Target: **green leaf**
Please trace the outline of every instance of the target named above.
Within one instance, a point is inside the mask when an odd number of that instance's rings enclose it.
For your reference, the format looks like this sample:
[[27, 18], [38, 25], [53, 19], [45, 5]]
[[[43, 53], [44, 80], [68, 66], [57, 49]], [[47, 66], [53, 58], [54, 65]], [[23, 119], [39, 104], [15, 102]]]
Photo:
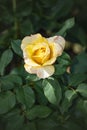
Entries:
[[[1, 83], [1, 86], [2, 90], [8, 90], [14, 88], [14, 87], [22, 85], [22, 81], [21, 77], [20, 77], [17, 75], [13, 74], [9, 74], [9, 75], [1, 77], [0, 79]], [[16, 80], [15, 81], [15, 79], [16, 79]]]
[[83, 98], [79, 98], [79, 99], [76, 105], [76, 109], [77, 113], [79, 113], [77, 116], [78, 120], [79, 119], [83, 117], [86, 117], [87, 113], [87, 100], [86, 99], [84, 100]]
[[[40, 130], [62, 130], [60, 129], [59, 129], [58, 124], [58, 120], [57, 121], [57, 122], [52, 118], [55, 118], [56, 120], [58, 117], [58, 116], [51, 118], [53, 117], [48, 116], [50, 117], [43, 119], [45, 120], [39, 120], [38, 125], [38, 129]], [[56, 127], [57, 127], [57, 128], [56, 129]]]
[[84, 74], [79, 73], [75, 74], [70, 74], [69, 79], [69, 86], [76, 86], [83, 82], [83, 81], [87, 80], [87, 74]]
[[39, 76], [38, 78], [37, 75], [31, 74], [33, 75], [29, 74], [28, 75], [26, 79], [32, 81], [36, 81], [40, 80]]
[[62, 114], [63, 114], [68, 111], [69, 107], [71, 106], [72, 102], [71, 102], [66, 98], [64, 97], [63, 101], [62, 102], [59, 107]]
[[50, 79], [46, 80], [46, 78], [43, 82], [43, 87], [44, 93], [49, 102], [53, 104], [58, 105], [61, 99], [62, 94], [60, 85], [59, 84], [57, 80], [55, 79]]
[[27, 112], [27, 118], [31, 120], [35, 119], [36, 118], [45, 118], [50, 114], [51, 114], [52, 111], [49, 107], [41, 105], [37, 105], [35, 106], [31, 109], [28, 111]]
[[63, 52], [63, 54], [59, 57], [57, 59], [57, 64], [53, 65], [55, 66], [55, 71], [54, 75], [61, 75], [65, 73], [66, 71], [68, 66], [70, 66], [71, 62], [71, 58], [70, 57], [67, 53]]
[[53, 87], [49, 82], [45, 80], [44, 83], [45, 81], [44, 85], [45, 83], [44, 88], [44, 93], [49, 102], [53, 103], [51, 104], [56, 104], [57, 101], [54, 88]]
[[74, 90], [67, 90], [65, 93], [65, 97], [69, 100], [67, 101], [71, 101], [72, 99], [76, 97], [76, 91]]
[[24, 121], [24, 119], [23, 115], [22, 115], [18, 113], [16, 115], [14, 114], [13, 116], [9, 116], [9, 117], [6, 122], [6, 130], [18, 130], [22, 129]]
[[24, 57], [23, 56], [21, 48], [21, 40], [13, 40], [11, 43], [12, 48], [16, 54], [20, 56], [20, 57]]
[[75, 23], [74, 18], [69, 18], [71, 19], [66, 20], [63, 25], [63, 26], [59, 31], [57, 34], [59, 35], [63, 35], [64, 36], [67, 30], [73, 27]]
[[63, 54], [59, 57], [57, 58], [57, 62], [63, 66], [69, 66], [71, 63], [71, 59], [69, 55], [65, 52], [63, 52]]
[[3, 115], [2, 120], [4, 122], [5, 128], [7, 130], [11, 129], [9, 130], [16, 130], [14, 129], [18, 130], [21, 129], [22, 125], [23, 127], [24, 120], [24, 116], [25, 115], [21, 114], [21, 109], [17, 107], [16, 107], [7, 113]]
[[77, 94], [75, 90], [66, 90], [65, 93], [64, 99], [62, 99], [62, 101], [60, 105], [60, 110], [62, 114], [63, 114], [68, 111], [68, 110], [72, 104], [73, 100], [77, 97]]
[[25, 85], [26, 86], [21, 87], [16, 90], [16, 95], [18, 102], [26, 106], [26, 108], [30, 108], [34, 105], [35, 101], [35, 96], [33, 91], [29, 86]]
[[13, 70], [9, 73], [12, 74], [18, 75], [24, 78], [25, 79], [28, 75], [29, 74], [25, 71], [24, 66], [25, 65], [20, 65], [16, 67], [12, 69]]
[[87, 98], [87, 84], [85, 83], [80, 84], [77, 88], [76, 91], [79, 92], [82, 96]]
[[35, 84], [35, 87], [34, 87], [36, 95], [37, 101], [38, 102], [42, 105], [47, 105], [48, 101], [44, 94], [43, 89], [40, 84], [42, 83], [37, 83], [40, 85]]
[[5, 114], [4, 114], [3, 118], [4, 122], [5, 120], [9, 120], [10, 118], [20, 114], [20, 108], [15, 108], [15, 106], [12, 110]]
[[54, 75], [61, 75], [65, 73], [67, 68], [68, 67], [58, 64], [54, 65], [55, 67], [55, 71]]
[[1, 57], [0, 62], [0, 74], [3, 75], [5, 70], [5, 68], [11, 61], [13, 57], [13, 53], [12, 53], [11, 49], [7, 49], [9, 50], [4, 51]]
[[0, 95], [0, 114], [3, 114], [7, 112], [13, 108], [15, 106], [16, 102], [15, 96], [12, 92], [8, 91], [6, 92], [5, 92], [1, 94]]

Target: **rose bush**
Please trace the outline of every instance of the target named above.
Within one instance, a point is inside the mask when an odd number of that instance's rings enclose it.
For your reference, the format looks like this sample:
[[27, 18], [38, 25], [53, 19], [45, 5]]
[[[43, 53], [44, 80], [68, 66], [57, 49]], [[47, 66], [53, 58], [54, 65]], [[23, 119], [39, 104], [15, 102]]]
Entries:
[[[87, 130], [87, 49], [83, 47], [87, 41], [83, 31], [75, 26], [73, 31], [74, 22], [74, 18], [72, 18], [65, 20], [65, 15], [61, 20], [61, 16], [68, 11], [71, 7], [67, 8], [67, 2], [69, 6], [69, 0], [63, 0], [65, 1], [58, 0], [59, 1], [56, 5], [56, 1], [47, 1], [51, 3], [50, 4], [46, 1], [42, 1], [43, 3], [43, 7], [47, 7], [42, 9], [41, 4], [40, 0], [35, 3], [35, 0], [32, 5], [28, 3], [28, 9], [30, 9], [29, 4], [33, 10], [31, 10], [28, 15], [28, 10], [23, 10], [23, 7], [21, 7], [21, 10], [18, 10], [20, 7], [17, 1], [17, 8], [18, 13], [16, 12], [14, 20], [16, 20], [17, 24], [16, 25], [14, 21], [14, 26], [17, 25], [18, 28], [14, 27], [17, 34], [13, 38], [11, 33], [14, 33], [12, 21], [9, 16], [8, 19], [11, 21], [12, 31], [10, 29], [10, 33], [7, 29], [3, 33], [4, 37], [6, 41], [2, 38], [0, 46], [0, 107], [0, 130], [45, 130]], [[81, 42], [84, 52], [82, 52], [78, 55], [71, 47], [78, 43], [78, 39], [80, 43]], [[47, 36], [54, 36], [47, 39], [39, 34], [31, 35], [32, 36], [26, 36], [36, 32], [42, 33]], [[66, 45], [65, 49], [68, 53], [64, 52], [65, 41], [63, 38], [64, 36], [66, 40], [70, 40], [65, 43], [70, 43], [70, 47], [66, 50], [67, 46]], [[3, 19], [1, 23], [6, 22], [7, 28], [11, 29], [9, 24], [7, 22], [7, 15], [1, 14], [6, 17], [6, 19]], [[24, 5], [26, 2], [22, 3], [20, 0], [20, 5]], [[21, 42], [21, 39], [17, 39], [25, 36], [25, 37]], [[10, 13], [7, 8], [6, 14]], [[46, 17], [46, 13], [42, 13], [44, 11], [48, 12]], [[19, 13], [23, 11], [23, 16]], [[13, 39], [10, 43], [8, 39]], [[5, 29], [3, 25], [1, 30]], [[52, 4], [52, 8], [48, 7]], [[7, 32], [10, 34], [6, 36]], [[26, 21], [28, 17], [29, 21]], [[20, 24], [21, 21], [24, 24]], [[71, 44], [75, 41], [76, 43]], [[73, 33], [75, 35], [72, 37]], [[49, 8], [53, 10], [49, 10]], [[31, 2], [33, 1], [26, 1]], [[73, 28], [70, 30], [68, 29]]]
[[65, 41], [63, 37], [59, 36], [55, 36], [48, 38], [44, 38], [46, 37], [41, 36], [41, 34], [34, 34], [36, 35], [26, 36], [22, 41], [21, 47], [23, 51], [24, 60], [25, 64], [24, 66], [27, 72], [31, 73], [32, 74], [38, 74], [36, 75], [40, 78], [44, 78], [43, 79], [48, 77], [52, 75], [55, 71], [55, 69], [53, 65], [53, 64], [56, 60], [58, 56], [61, 56], [65, 46]]

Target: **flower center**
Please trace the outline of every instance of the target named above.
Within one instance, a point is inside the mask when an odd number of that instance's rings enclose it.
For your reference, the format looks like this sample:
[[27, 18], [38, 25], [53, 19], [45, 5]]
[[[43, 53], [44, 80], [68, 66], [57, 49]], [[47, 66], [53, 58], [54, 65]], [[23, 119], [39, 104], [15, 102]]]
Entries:
[[40, 48], [36, 50], [35, 51], [32, 56], [33, 60], [38, 63], [42, 65], [43, 63], [49, 59], [49, 55], [50, 54], [46, 55], [46, 48], [42, 47], [43, 48]]

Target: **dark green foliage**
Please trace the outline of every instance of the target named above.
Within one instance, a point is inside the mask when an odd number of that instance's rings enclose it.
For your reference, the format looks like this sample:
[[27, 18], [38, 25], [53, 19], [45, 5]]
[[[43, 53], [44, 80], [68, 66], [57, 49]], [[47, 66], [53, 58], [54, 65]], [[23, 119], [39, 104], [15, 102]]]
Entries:
[[16, 54], [17, 54], [21, 57], [23, 57], [21, 47], [21, 40], [13, 40], [11, 43], [12, 48]]
[[6, 92], [4, 92], [0, 94], [0, 114], [3, 114], [7, 112], [12, 109], [15, 105], [16, 104], [16, 100], [15, 96], [12, 92], [8, 91]]
[[4, 75], [5, 67], [7, 67], [7, 66], [11, 61], [13, 57], [13, 54], [11, 50], [9, 49], [7, 50], [5, 50], [2, 55], [0, 61], [0, 75]]
[[55, 104], [53, 105], [58, 105], [61, 99], [62, 95], [61, 89], [60, 85], [56, 79], [47, 79], [49, 80], [44, 80], [43, 82], [43, 86], [44, 94], [50, 103]]
[[30, 108], [34, 105], [35, 101], [35, 96], [33, 90], [27, 85], [25, 86], [22, 87], [24, 88], [21, 87], [16, 90], [16, 95], [18, 102], [24, 105], [26, 109]]

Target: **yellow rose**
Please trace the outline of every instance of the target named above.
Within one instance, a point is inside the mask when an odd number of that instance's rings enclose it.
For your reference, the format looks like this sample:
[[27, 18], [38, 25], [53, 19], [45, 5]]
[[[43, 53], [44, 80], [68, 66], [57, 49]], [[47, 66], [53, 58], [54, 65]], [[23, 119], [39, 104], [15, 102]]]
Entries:
[[41, 34], [37, 34], [33, 35], [24, 37], [24, 39], [22, 41], [21, 47], [23, 51], [24, 60], [25, 64], [24, 66], [27, 72], [31, 73], [32, 74], [38, 74], [36, 75], [40, 78], [44, 78], [43, 79], [48, 77], [52, 75], [53, 75], [54, 71], [55, 73], [55, 67], [54, 69], [53, 63], [56, 61], [57, 57], [61, 55], [65, 46], [65, 41], [63, 37], [59, 36], [55, 36], [48, 38], [42, 37]]

